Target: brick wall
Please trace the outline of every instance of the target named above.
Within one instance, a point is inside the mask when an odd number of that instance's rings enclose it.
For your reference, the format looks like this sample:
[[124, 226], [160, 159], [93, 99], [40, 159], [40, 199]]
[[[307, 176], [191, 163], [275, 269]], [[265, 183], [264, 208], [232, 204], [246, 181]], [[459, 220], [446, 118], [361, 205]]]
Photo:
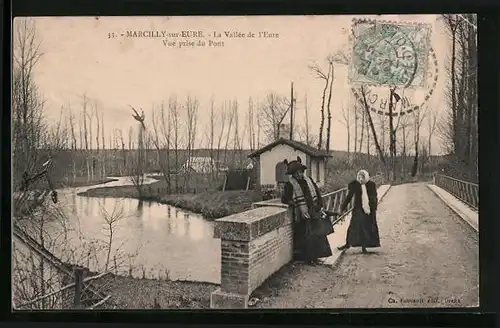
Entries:
[[281, 207], [264, 206], [216, 220], [214, 230], [214, 238], [221, 238], [221, 288], [211, 295], [211, 308], [236, 308], [246, 307], [249, 295], [269, 277], [292, 259], [293, 248], [292, 239], [292, 222], [287, 210]]
[[284, 265], [292, 260], [293, 251], [292, 236], [292, 227], [291, 224], [272, 231], [251, 242], [250, 247], [251, 252], [249, 266], [249, 287], [248, 292], [249, 294], [258, 287], [270, 276], [277, 271]]

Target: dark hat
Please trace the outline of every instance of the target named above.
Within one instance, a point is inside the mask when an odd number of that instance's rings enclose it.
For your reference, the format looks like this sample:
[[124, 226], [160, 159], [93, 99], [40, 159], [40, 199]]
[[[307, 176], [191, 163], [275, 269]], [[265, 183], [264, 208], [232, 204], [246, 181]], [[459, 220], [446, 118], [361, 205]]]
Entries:
[[300, 157], [298, 156], [297, 155], [297, 160], [292, 160], [294, 161], [289, 162], [285, 158], [284, 162], [287, 166], [287, 169], [286, 174], [288, 175], [292, 175], [297, 172], [300, 171], [305, 171], [307, 168], [307, 166], [303, 165]]

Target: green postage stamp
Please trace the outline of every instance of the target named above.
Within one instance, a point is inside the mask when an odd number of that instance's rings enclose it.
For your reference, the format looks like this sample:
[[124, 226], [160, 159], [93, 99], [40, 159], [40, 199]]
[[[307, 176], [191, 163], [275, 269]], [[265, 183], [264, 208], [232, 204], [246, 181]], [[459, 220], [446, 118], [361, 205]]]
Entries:
[[426, 24], [414, 24], [369, 20], [355, 20], [353, 24], [353, 43], [349, 79], [352, 84], [356, 84], [380, 86], [424, 87], [430, 46], [430, 26]]

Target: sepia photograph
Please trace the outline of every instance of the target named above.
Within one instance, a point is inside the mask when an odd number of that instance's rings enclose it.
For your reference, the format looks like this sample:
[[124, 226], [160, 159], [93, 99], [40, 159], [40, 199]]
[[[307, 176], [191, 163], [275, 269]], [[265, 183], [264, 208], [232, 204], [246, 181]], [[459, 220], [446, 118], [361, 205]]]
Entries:
[[12, 96], [11, 116], [12, 172], [12, 311], [163, 309], [307, 309], [473, 308], [479, 306], [478, 51], [476, 14], [370, 15], [57, 17], [15, 17], [12, 29]]

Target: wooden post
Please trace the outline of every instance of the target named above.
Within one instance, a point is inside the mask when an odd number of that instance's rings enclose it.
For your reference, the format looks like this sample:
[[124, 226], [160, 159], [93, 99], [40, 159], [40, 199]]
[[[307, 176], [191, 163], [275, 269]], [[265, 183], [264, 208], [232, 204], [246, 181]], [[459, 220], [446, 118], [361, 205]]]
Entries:
[[79, 267], [75, 268], [75, 289], [74, 300], [73, 304], [74, 308], [80, 308], [81, 306], [81, 299], [83, 280], [83, 269]]
[[224, 179], [224, 182], [222, 190], [224, 192], [226, 187], [227, 179], [227, 172]]
[[246, 191], [248, 191], [250, 182], [250, 175], [247, 179], [246, 187]]

